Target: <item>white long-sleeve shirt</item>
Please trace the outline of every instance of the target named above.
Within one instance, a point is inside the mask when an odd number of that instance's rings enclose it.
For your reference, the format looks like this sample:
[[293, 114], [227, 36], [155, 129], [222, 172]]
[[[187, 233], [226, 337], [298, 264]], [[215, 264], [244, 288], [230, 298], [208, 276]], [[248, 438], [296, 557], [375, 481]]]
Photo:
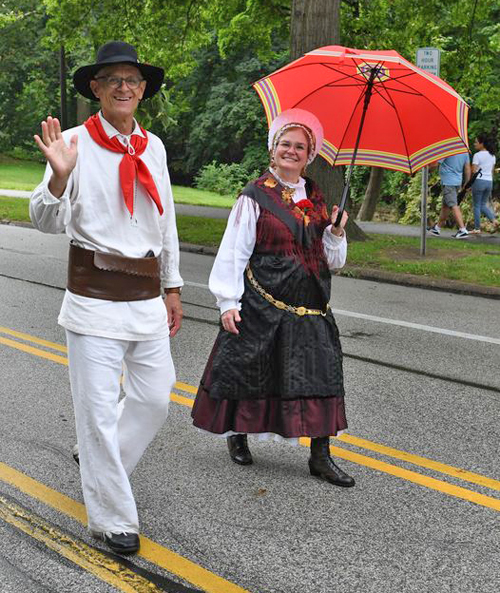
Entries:
[[[230, 309], [241, 309], [240, 300], [244, 291], [244, 271], [253, 251], [256, 240], [256, 227], [260, 212], [258, 204], [251, 198], [245, 195], [240, 195], [230, 214], [227, 226], [209, 278], [209, 288], [216, 298], [221, 314]], [[331, 224], [323, 232], [323, 246], [329, 269], [333, 271], [344, 266], [347, 253], [347, 243], [345, 235], [338, 237], [331, 233]], [[287, 184], [297, 189], [292, 199], [296, 202], [306, 198], [305, 181], [301, 178], [298, 184]]]
[[[62, 132], [67, 145], [74, 134], [78, 136], [78, 159], [63, 195], [58, 199], [50, 193], [47, 185], [53, 172], [48, 164], [42, 183], [32, 193], [30, 205], [30, 216], [35, 227], [45, 233], [66, 233], [75, 244], [83, 248], [135, 258], [144, 257], [150, 249], [160, 258], [161, 282], [163, 287], [175, 287], [184, 285], [179, 270], [179, 249], [174, 206], [164, 145], [159, 138], [148, 132], [148, 145], [141, 158], [149, 169], [155, 182], [164, 211], [161, 217], [156, 206], [140, 183], [136, 182], [133, 217], [125, 206], [119, 179], [119, 167], [123, 154], [112, 152], [98, 145], [90, 136], [84, 125]], [[144, 301], [116, 302], [84, 297], [66, 291], [58, 321], [63, 327], [77, 333], [128, 340], [150, 340], [165, 337], [169, 332], [165, 305], [161, 297]], [[110, 138], [117, 137], [126, 146], [130, 138], [122, 135], [98, 113], [105, 131]], [[143, 135], [136, 121], [132, 134]]]

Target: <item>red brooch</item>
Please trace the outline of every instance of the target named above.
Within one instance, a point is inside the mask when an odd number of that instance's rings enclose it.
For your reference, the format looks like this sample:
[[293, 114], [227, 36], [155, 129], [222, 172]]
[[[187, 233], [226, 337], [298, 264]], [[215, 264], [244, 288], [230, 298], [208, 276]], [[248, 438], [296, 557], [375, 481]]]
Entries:
[[314, 208], [314, 206], [312, 202], [308, 199], [303, 199], [296, 203], [295, 202], [295, 206], [299, 208], [305, 212], [306, 213], [308, 209], [309, 210]]

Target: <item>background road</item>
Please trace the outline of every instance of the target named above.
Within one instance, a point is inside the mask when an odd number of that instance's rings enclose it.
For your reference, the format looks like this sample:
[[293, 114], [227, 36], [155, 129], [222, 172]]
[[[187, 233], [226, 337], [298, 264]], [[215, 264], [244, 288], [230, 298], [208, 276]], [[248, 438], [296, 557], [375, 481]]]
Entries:
[[[357, 487], [345, 492], [308, 476], [306, 447], [250, 442], [256, 463], [247, 469], [230, 463], [224, 443], [191, 427], [188, 405], [172, 402], [167, 422], [135, 472], [133, 480], [144, 536], [252, 593], [413, 592], [497, 592], [500, 588], [499, 521], [500, 465], [498, 458], [500, 395], [500, 325], [497, 301], [337, 277], [333, 283], [332, 302], [344, 347], [349, 437], [336, 443], [345, 454], [339, 464], [356, 477]], [[81, 504], [78, 470], [69, 453], [76, 437], [65, 364], [15, 346], [30, 344], [41, 352], [57, 354], [52, 345], [36, 344], [14, 332], [64, 346], [64, 332], [56, 323], [65, 281], [67, 239], [63, 236], [48, 236], [26, 228], [0, 225], [0, 402], [0, 462]], [[116, 587], [0, 518], [0, 592], [34, 591], [89, 592], [114, 591]], [[217, 332], [215, 303], [206, 286], [213, 258], [182, 252], [182, 273], [187, 284], [183, 296], [186, 317], [182, 331], [171, 343], [182, 397], [192, 398]], [[57, 532], [99, 549], [76, 518], [53, 508], [3, 477], [0, 465], [0, 498], [47, 522]], [[188, 575], [183, 579], [140, 557], [132, 563], [164, 579], [157, 586], [172, 592], [182, 580], [186, 589], [199, 588]]]

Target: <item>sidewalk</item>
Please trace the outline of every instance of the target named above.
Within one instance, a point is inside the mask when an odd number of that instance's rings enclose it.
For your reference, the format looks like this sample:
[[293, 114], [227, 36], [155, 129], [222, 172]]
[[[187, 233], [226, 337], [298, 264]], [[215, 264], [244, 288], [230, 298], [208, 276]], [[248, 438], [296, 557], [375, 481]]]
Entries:
[[[363, 222], [357, 221], [358, 226], [364, 231], [368, 233], [396, 235], [410, 237], [420, 237], [421, 231], [420, 226], [407, 225], [403, 225], [396, 223], [374, 222]], [[176, 214], [221, 219], [227, 219], [229, 215], [230, 210], [226, 208], [219, 208], [200, 206], [195, 206], [184, 204], [175, 204]], [[473, 241], [479, 243], [485, 243], [493, 245], [500, 245], [500, 234], [491, 235], [487, 233], [480, 235], [471, 235], [462, 241]], [[12, 190], [4, 190], [0, 189], [0, 196], [29, 198], [32, 193], [28, 191]], [[457, 229], [443, 229], [440, 237], [427, 234], [428, 243], [443, 238], [451, 238]]]
[[[347, 266], [338, 274], [355, 278], [448, 292], [500, 299], [500, 288], [480, 286], [455, 281], [416, 275], [392, 273], [373, 269]], [[417, 226], [378, 222], [357, 222], [360, 228], [367, 233], [396, 235], [410, 237], [420, 237], [421, 229]], [[230, 209], [176, 204], [175, 209], [177, 214], [211, 218], [227, 219]], [[500, 234], [492, 235], [485, 233], [481, 235], [471, 235], [461, 241], [480, 243], [491, 245], [495, 251], [500, 249]], [[181, 243], [180, 248], [184, 251], [214, 256], [217, 252], [217, 248]], [[431, 247], [433, 242], [451, 238], [455, 230], [443, 229], [440, 237], [427, 234], [426, 246]], [[0, 189], [0, 195], [26, 198], [30, 196], [31, 192]], [[23, 223], [27, 226], [32, 226], [28, 223]]]

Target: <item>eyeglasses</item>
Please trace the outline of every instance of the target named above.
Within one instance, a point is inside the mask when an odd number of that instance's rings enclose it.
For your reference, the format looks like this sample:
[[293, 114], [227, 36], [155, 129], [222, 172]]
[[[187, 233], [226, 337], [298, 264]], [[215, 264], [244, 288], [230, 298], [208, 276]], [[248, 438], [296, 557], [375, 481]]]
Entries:
[[117, 89], [121, 87], [124, 81], [128, 88], [133, 90], [138, 88], [140, 85], [140, 83], [145, 79], [136, 77], [128, 77], [126, 78], [110, 76], [100, 76], [95, 78], [95, 80], [103, 80], [107, 86]]

